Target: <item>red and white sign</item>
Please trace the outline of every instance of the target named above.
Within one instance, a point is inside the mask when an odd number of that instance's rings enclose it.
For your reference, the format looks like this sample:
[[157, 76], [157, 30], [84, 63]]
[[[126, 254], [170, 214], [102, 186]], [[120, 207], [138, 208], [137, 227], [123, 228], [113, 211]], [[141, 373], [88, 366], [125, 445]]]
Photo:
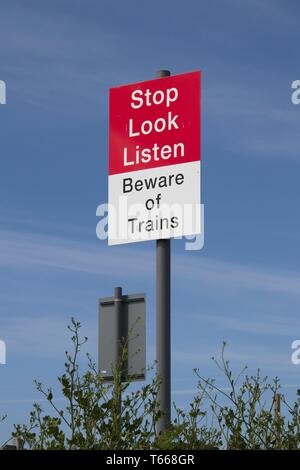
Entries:
[[192, 72], [123, 86], [110, 89], [109, 148], [109, 192], [108, 241], [110, 245], [163, 238], [177, 237], [201, 233], [200, 220], [200, 71]]

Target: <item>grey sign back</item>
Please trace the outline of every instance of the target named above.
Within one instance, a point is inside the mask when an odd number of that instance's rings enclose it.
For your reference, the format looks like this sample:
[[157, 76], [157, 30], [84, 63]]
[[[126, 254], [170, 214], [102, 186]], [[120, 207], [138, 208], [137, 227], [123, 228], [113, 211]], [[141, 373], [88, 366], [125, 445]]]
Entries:
[[100, 298], [99, 303], [99, 371], [105, 381], [112, 381], [114, 368], [119, 360], [117, 351], [120, 340], [125, 338], [127, 358], [124, 373], [121, 380], [141, 380], [145, 379], [146, 362], [146, 334], [145, 323], [146, 317], [145, 294], [134, 294], [130, 295], [121, 295], [121, 308], [116, 308], [115, 297]]

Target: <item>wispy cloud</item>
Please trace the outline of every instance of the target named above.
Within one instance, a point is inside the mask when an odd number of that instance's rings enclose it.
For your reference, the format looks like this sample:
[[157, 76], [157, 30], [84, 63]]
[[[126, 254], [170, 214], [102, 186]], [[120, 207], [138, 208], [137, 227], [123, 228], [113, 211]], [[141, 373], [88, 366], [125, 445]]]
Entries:
[[204, 124], [208, 136], [212, 135], [214, 141], [217, 128], [218, 140], [222, 142], [222, 146], [232, 155], [243, 156], [255, 158], [288, 159], [299, 161], [300, 150], [299, 131], [299, 108], [291, 104], [291, 82], [298, 77], [291, 76], [283, 81], [282, 76], [275, 79], [271, 87], [262, 87], [265, 71], [256, 71], [256, 80], [241, 76], [237, 78], [224, 77], [221, 83], [215, 82], [215, 77], [208, 77], [207, 86], [204, 78], [203, 95], [203, 106], [206, 117]]
[[203, 315], [191, 314], [192, 319], [199, 321], [199, 320], [207, 322], [223, 330], [225, 335], [227, 330], [232, 331], [250, 334], [281, 336], [295, 337], [295, 326], [299, 327], [299, 315], [295, 318], [283, 316], [277, 317], [271, 311], [264, 315], [261, 311], [259, 314], [255, 313], [245, 318], [241, 315], [231, 316], [227, 314], [225, 315]]
[[[6, 404], [24, 404], [43, 403], [48, 403], [48, 401], [47, 399], [35, 398], [23, 399], [19, 398], [21, 399], [16, 399], [8, 400], [10, 399], [4, 400], [0, 400], [0, 403], [1, 405]], [[68, 400], [67, 399], [62, 397], [63, 398], [54, 398], [52, 401], [55, 403], [66, 402], [66, 404]]]
[[[264, 374], [264, 371], [275, 373], [275, 375], [296, 371], [295, 367], [291, 362], [291, 350], [288, 343], [285, 351], [275, 351], [274, 347], [270, 347], [270, 343], [264, 344], [246, 343], [242, 345], [231, 347], [225, 351], [225, 360], [229, 360], [231, 367], [235, 370], [240, 371], [247, 366], [247, 370], [254, 372], [259, 368]], [[214, 375], [221, 373], [213, 363], [212, 358], [220, 362], [220, 348], [216, 349], [211, 346], [206, 346], [206, 351], [204, 354], [203, 349], [199, 350], [199, 346], [195, 345], [194, 349], [176, 350], [172, 352], [172, 357], [174, 364], [192, 368], [199, 368], [201, 374], [207, 374], [207, 372]]]
[[[7, 347], [7, 367], [16, 356], [29, 357], [60, 358], [63, 362], [64, 358], [65, 349], [72, 350], [72, 345], [70, 339], [71, 334], [67, 327], [70, 322], [70, 318], [66, 316], [51, 315], [53, 316], [46, 315], [34, 316], [29, 313], [27, 315], [19, 316], [9, 315], [1, 316], [0, 327], [0, 336], [5, 340]], [[89, 337], [88, 350], [92, 353], [97, 342], [97, 331], [93, 322], [86, 317], [82, 329], [81, 335]]]
[[[172, 353], [172, 357], [175, 363], [189, 365], [196, 368], [205, 364], [212, 363], [212, 357], [218, 356], [219, 350], [218, 351], [210, 349], [210, 351], [202, 352], [196, 349], [194, 350], [188, 350], [190, 349], [183, 350], [175, 349]], [[239, 353], [232, 351], [226, 351], [226, 359], [232, 361], [245, 365], [250, 359], [253, 359], [253, 356], [249, 353]]]
[[216, 285], [226, 287], [232, 286], [236, 289], [247, 289], [296, 295], [300, 295], [300, 274], [296, 272], [283, 273], [279, 270], [276, 272], [270, 269], [261, 267], [254, 267], [235, 263], [219, 261], [214, 259], [200, 258], [193, 257], [187, 262], [186, 258], [180, 256], [175, 257], [174, 264], [178, 263], [178, 268], [175, 273], [175, 276], [183, 278], [197, 279], [197, 283], [202, 282], [212, 285]]
[[[132, 278], [153, 276], [155, 261], [154, 255], [150, 250], [130, 247], [122, 247], [112, 250], [106, 247], [104, 242], [97, 241], [93, 244], [77, 243], [66, 238], [62, 238], [9, 231], [0, 231], [0, 267], [7, 267], [39, 269], [56, 269], [74, 271], [79, 273], [100, 274], [106, 276], [114, 276], [120, 270], [120, 266], [131, 266], [125, 276]], [[230, 287], [241, 290], [246, 289], [290, 295], [300, 295], [300, 272], [283, 272], [259, 266], [251, 266], [218, 260], [187, 253], [183, 255], [174, 253], [173, 260], [173, 277], [181, 281], [196, 280], [195, 287], [198, 288], [199, 282], [209, 286]]]
[[117, 31], [102, 28], [83, 20], [83, 15], [70, 14], [74, 8], [68, 8], [69, 14], [65, 15], [60, 8], [46, 7], [40, 3], [22, 5], [21, 3], [12, 3], [3, 7], [0, 20], [0, 41], [5, 44], [0, 53], [3, 74], [9, 84], [10, 96], [14, 96], [14, 101], [18, 98], [27, 103], [57, 113], [95, 116], [96, 109], [100, 109], [100, 99], [103, 99], [111, 79], [112, 69], [107, 67], [117, 50], [120, 38]]
[[142, 256], [146, 263], [140, 263], [140, 259], [132, 249], [127, 249], [115, 250], [115, 255], [110, 251], [102, 250], [100, 241], [96, 244], [92, 245], [81, 243], [77, 243], [66, 239], [25, 233], [13, 233], [1, 231], [0, 234], [0, 246], [1, 252], [0, 261], [0, 265], [4, 266], [27, 267], [35, 268], [39, 267], [60, 269], [92, 274], [102, 274], [106, 276], [113, 275], [120, 269], [120, 265], [132, 267], [128, 271], [127, 276], [136, 276], [137, 271], [139, 274], [148, 273], [153, 265], [154, 260], [150, 253], [143, 252]]

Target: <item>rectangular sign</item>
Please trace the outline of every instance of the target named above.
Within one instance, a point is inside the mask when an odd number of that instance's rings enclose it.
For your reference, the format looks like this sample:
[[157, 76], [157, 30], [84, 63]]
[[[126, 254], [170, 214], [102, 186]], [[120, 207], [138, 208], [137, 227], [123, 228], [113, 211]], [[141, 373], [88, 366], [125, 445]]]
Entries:
[[109, 199], [108, 222], [108, 241], [110, 245], [196, 234], [201, 232], [200, 201], [200, 71], [192, 72], [123, 86], [110, 89], [109, 146]]
[[[145, 294], [122, 295], [122, 314], [121, 323], [122, 337], [127, 338], [127, 359], [126, 370], [122, 379], [123, 381], [132, 380], [144, 380], [146, 372], [146, 305]], [[118, 320], [116, 316], [115, 301], [114, 297], [108, 297], [99, 299], [99, 372], [105, 381], [113, 381], [113, 370], [118, 360], [115, 356], [116, 349], [115, 344], [120, 340], [117, 336], [118, 330], [117, 324]]]

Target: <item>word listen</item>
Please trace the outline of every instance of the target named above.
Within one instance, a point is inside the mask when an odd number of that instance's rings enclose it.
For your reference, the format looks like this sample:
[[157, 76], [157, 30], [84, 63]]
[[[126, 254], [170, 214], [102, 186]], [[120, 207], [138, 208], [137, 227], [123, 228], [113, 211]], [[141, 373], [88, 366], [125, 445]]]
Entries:
[[[165, 160], [183, 158], [185, 154], [184, 144], [179, 142], [172, 145], [160, 145], [156, 142], [149, 148], [142, 148], [138, 145], [123, 148], [123, 163], [124, 167], [137, 165], [141, 163], [145, 164], [149, 164], [153, 161]], [[153, 133], [159, 134], [166, 131], [175, 131], [179, 129], [178, 116], [171, 111], [167, 111], [164, 116], [159, 117], [153, 120], [146, 120], [136, 125], [133, 117], [129, 119], [128, 128], [128, 134], [129, 138], [135, 138], [141, 136], [147, 136]], [[178, 101], [179, 93], [177, 88], [169, 88], [165, 91], [161, 90], [157, 90], [153, 93], [148, 88], [144, 93], [141, 89], [135, 90], [131, 93], [131, 101], [130, 105], [133, 110], [140, 109], [144, 106], [149, 107], [163, 105], [164, 108], [169, 108], [173, 102]]]

